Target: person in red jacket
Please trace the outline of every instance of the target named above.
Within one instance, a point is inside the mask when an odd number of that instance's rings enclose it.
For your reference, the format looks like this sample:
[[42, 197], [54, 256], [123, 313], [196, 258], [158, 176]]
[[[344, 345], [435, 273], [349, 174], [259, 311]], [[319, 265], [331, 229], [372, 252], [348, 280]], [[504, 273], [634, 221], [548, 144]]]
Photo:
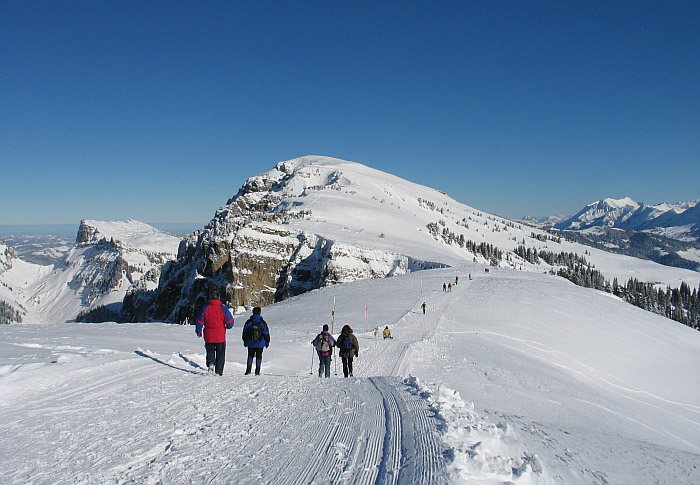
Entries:
[[200, 339], [204, 335], [206, 354], [206, 361], [209, 372], [215, 371], [217, 375], [222, 376], [225, 362], [226, 336], [226, 329], [231, 329], [234, 325], [234, 319], [227, 307], [220, 300], [220, 294], [215, 290], [212, 295], [212, 299], [205, 305], [196, 321], [196, 334]]

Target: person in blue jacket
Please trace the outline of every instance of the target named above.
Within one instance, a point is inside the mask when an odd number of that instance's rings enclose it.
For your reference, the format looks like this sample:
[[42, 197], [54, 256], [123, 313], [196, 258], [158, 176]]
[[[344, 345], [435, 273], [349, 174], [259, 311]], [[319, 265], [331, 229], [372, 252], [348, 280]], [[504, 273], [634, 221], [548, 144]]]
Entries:
[[256, 363], [255, 375], [260, 375], [262, 359], [263, 349], [269, 347], [270, 339], [270, 335], [268, 325], [262, 317], [260, 307], [253, 308], [253, 314], [246, 322], [243, 327], [242, 338], [244, 346], [248, 348], [248, 352], [247, 365], [245, 375], [250, 375], [254, 358]]
[[226, 330], [234, 327], [234, 319], [227, 307], [220, 300], [220, 295], [218, 291], [212, 292], [212, 299], [204, 306], [197, 319], [195, 330], [198, 338], [204, 336], [206, 353], [206, 362], [209, 372], [215, 371], [218, 376], [223, 375], [225, 360], [226, 336]]

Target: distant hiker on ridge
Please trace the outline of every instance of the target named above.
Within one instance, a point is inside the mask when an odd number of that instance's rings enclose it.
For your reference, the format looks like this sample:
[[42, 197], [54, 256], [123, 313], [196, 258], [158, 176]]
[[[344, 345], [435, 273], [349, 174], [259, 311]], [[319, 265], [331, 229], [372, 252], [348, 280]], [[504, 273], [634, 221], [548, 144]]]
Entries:
[[348, 325], [344, 325], [341, 332], [337, 339], [339, 349], [339, 355], [342, 360], [344, 377], [353, 376], [353, 359], [355, 356], [359, 357], [359, 343], [356, 337], [353, 333], [353, 329]]
[[220, 300], [220, 295], [218, 291], [213, 291], [211, 300], [203, 308], [197, 320], [195, 329], [197, 337], [201, 338], [203, 333], [205, 342], [206, 356], [206, 365], [210, 373], [215, 371], [217, 375], [222, 376], [225, 362], [226, 336], [226, 329], [231, 329], [234, 325], [234, 319], [227, 307]]
[[270, 339], [269, 327], [261, 315], [261, 307], [253, 307], [253, 315], [245, 322], [242, 334], [243, 345], [248, 348], [247, 365], [245, 375], [251, 374], [253, 359], [255, 358], [256, 367], [255, 368], [255, 375], [260, 375], [263, 351], [265, 348], [269, 347]]
[[323, 324], [322, 332], [318, 334], [312, 342], [316, 350], [319, 357], [319, 365], [318, 376], [321, 377], [325, 374], [326, 379], [330, 377], [331, 355], [336, 344], [335, 340], [328, 330], [329, 328], [327, 324]]
[[426, 302], [423, 302], [421, 306], [423, 313], [424, 315], [426, 312], [427, 305]]

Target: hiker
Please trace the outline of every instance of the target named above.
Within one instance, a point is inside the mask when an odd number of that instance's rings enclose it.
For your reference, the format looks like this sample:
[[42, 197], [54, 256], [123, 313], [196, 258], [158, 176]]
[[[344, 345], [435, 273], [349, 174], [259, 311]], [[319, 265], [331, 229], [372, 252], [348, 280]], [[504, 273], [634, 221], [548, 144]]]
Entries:
[[450, 282], [448, 285], [448, 292], [451, 292], [452, 290], [452, 285]]
[[393, 339], [391, 332], [391, 331], [388, 326], [386, 326], [383, 332], [383, 338], [386, 339]]
[[455, 276], [455, 287], [458, 283], [458, 276]]
[[359, 357], [359, 343], [356, 337], [353, 333], [353, 329], [348, 325], [344, 325], [340, 334], [337, 339], [337, 343], [339, 350], [339, 355], [342, 360], [344, 377], [353, 376], [353, 357]]
[[426, 302], [423, 302], [421, 306], [422, 308], [423, 314], [427, 313], [426, 312], [426, 308], [427, 308]]
[[245, 375], [249, 375], [251, 372], [253, 360], [255, 358], [256, 367], [255, 368], [255, 375], [260, 375], [263, 349], [269, 347], [270, 339], [269, 327], [261, 315], [261, 307], [254, 307], [252, 316], [245, 322], [242, 334], [243, 345], [248, 348], [248, 353], [246, 370]]
[[198, 338], [204, 337], [206, 353], [206, 363], [209, 373], [214, 372], [218, 375], [222, 377], [225, 361], [226, 337], [226, 329], [231, 329], [234, 325], [234, 319], [227, 307], [220, 300], [220, 293], [216, 290], [212, 292], [212, 297], [206, 305], [202, 309], [197, 319], [195, 329]]
[[381, 333], [381, 331], [380, 327], [376, 327], [374, 333], [375, 340], [376, 340], [380, 337]]
[[318, 376], [321, 377], [325, 374], [326, 379], [330, 377], [331, 355], [336, 344], [335, 340], [328, 330], [328, 325], [324, 323], [322, 332], [318, 334], [312, 342], [317, 352], [319, 359], [319, 365]]
[[446, 292], [447, 290], [447, 284], [445, 283], [443, 283], [443, 292]]

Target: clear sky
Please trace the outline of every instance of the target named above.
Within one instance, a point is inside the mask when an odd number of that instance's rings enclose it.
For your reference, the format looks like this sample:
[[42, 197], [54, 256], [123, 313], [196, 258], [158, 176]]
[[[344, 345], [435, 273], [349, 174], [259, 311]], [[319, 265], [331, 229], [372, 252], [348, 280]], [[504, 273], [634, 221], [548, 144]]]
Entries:
[[510, 217], [572, 214], [597, 199], [629, 197], [647, 203], [693, 200], [700, 197], [700, 3], [696, 1], [400, 1], [252, 1], [0, 1], [0, 224], [77, 223], [81, 219], [206, 223], [247, 178], [271, 169], [277, 162], [308, 154], [327, 155], [358, 162], [443, 191], [456, 199], [484, 211]]

